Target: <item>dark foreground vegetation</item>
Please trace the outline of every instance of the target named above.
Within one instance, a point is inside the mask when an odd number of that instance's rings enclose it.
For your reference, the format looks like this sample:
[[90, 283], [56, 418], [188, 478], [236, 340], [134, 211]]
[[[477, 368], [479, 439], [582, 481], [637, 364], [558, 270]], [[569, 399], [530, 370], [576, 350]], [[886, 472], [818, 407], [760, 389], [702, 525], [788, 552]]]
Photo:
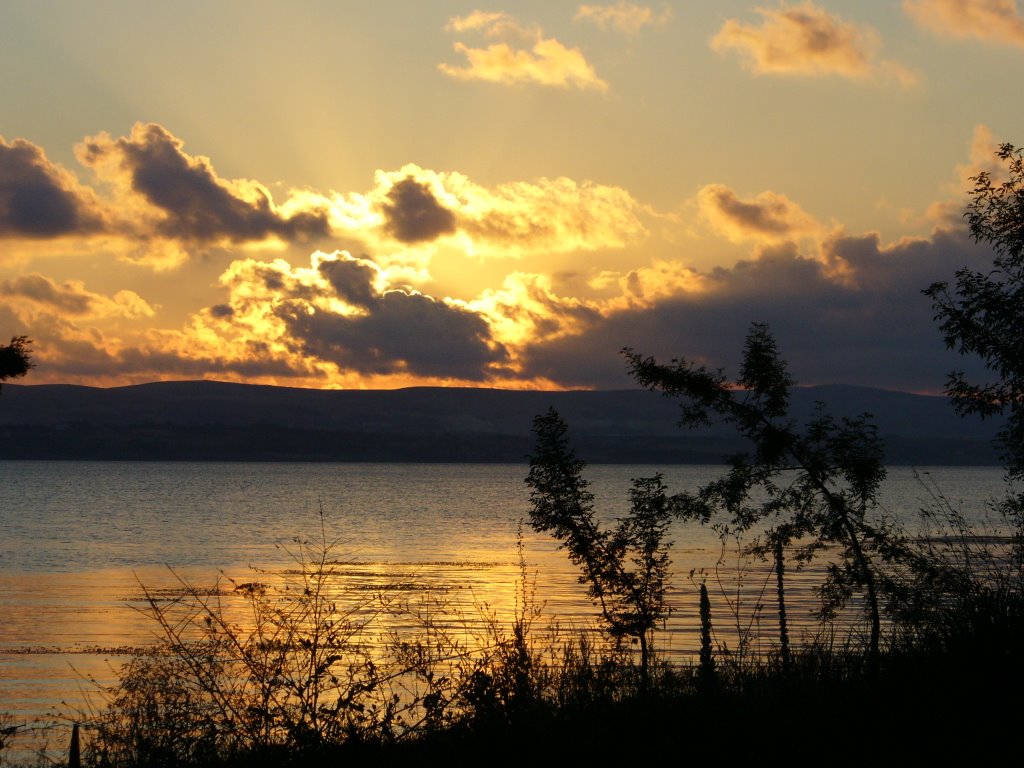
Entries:
[[[963, 523], [952, 504], [939, 497], [930, 511], [931, 528], [919, 535], [892, 534], [894, 557], [876, 563], [883, 618], [878, 654], [873, 654], [870, 621], [821, 624], [817, 633], [789, 644], [770, 604], [761, 630], [774, 636], [769, 654], [757, 655], [749, 633], [729, 645], [715, 629], [730, 622], [728, 608], [699, 590], [703, 648], [690, 662], [668, 664], [657, 653], [657, 582], [648, 579], [643, 613], [630, 601], [646, 589], [625, 574], [644, 574], [644, 546], [623, 548], [621, 565], [594, 562], [583, 578], [620, 579], [603, 585], [607, 633], [580, 632], [542, 623], [524, 566], [514, 616], [504, 624], [482, 608], [468, 609], [393, 588], [358, 595], [340, 588], [346, 569], [324, 536], [295, 547], [295, 567], [276, 573], [252, 573], [253, 580], [148, 593], [145, 609], [162, 640], [124, 666], [119, 685], [94, 689], [92, 709], [64, 714], [81, 725], [80, 764], [91, 766], [306, 766], [476, 763], [497, 765], [715, 760], [844, 764], [1004, 759], [1015, 753], [1020, 710], [1012, 698], [1024, 682], [1024, 581], [1020, 527], [1011, 539], [977, 537]], [[629, 634], [642, 632], [648, 640], [646, 665]], [[2, 738], [16, 749], [20, 736], [13, 731]], [[648, 549], [657, 567], [658, 547]]]
[[[878, 514], [874, 496], [885, 473], [881, 443], [869, 416], [835, 419], [822, 407], [803, 423], [789, 414], [790, 379], [767, 325], [753, 324], [737, 379], [680, 359], [665, 365], [627, 349], [629, 368], [640, 384], [680, 400], [683, 425], [719, 420], [745, 439], [749, 450], [734, 457], [725, 476], [703, 487], [670, 494], [659, 476], [634, 480], [630, 510], [618, 521], [599, 520], [565, 424], [554, 410], [538, 417], [529, 475], [531, 526], [557, 538], [578, 570], [604, 632], [585, 634], [540, 625], [524, 564], [515, 616], [505, 624], [486, 612], [474, 619], [445, 603], [407, 599], [398, 587], [343, 599], [337, 588], [341, 570], [325, 534], [295, 550], [295, 569], [205, 590], [183, 582], [175, 596], [147, 593], [147, 610], [161, 643], [126, 666], [119, 685], [100, 691], [96, 707], [73, 718], [82, 720], [81, 762], [96, 766], [243, 766], [440, 763], [573, 764], [704, 761], [778, 763], [1008, 762], [1017, 755], [1024, 659], [1024, 501], [1011, 483], [1024, 478], [1024, 168], [1021, 152], [1006, 144], [1000, 151], [1009, 179], [1003, 184], [979, 175], [968, 215], [971, 233], [994, 248], [993, 270], [984, 274], [962, 271], [954, 288], [939, 282], [927, 290], [948, 345], [983, 359], [996, 380], [979, 386], [954, 373], [948, 391], [962, 413], [1008, 414], [999, 442], [1007, 466], [1007, 493], [990, 504], [1000, 536], [973, 529], [941, 493], [922, 514], [923, 528], [911, 531]], [[725, 537], [743, 535], [749, 552], [773, 564], [776, 592], [769, 654], [752, 654], [754, 637], [741, 633], [730, 648], [713, 629], [721, 617], [699, 581], [700, 651], [689, 665], [667, 664], [658, 656], [657, 631], [666, 615], [671, 543], [666, 538], [672, 518], [713, 526]], [[787, 568], [826, 558], [821, 625], [813, 637], [791, 639], [785, 609]], [[0, 747], [17, 733], [0, 728]]]
[[[93, 710], [66, 715], [81, 724], [81, 764], [95, 766], [305, 766], [476, 763], [499, 765], [672, 760], [822, 761], [838, 764], [1002, 759], [1015, 753], [1020, 710], [1011, 697], [1024, 685], [1024, 606], [1020, 540], [974, 539], [951, 507], [932, 511], [954, 527], [902, 540], [902, 562], [877, 569], [895, 588], [886, 595], [880, 652], [873, 658], [869, 625], [822, 624], [819, 632], [785, 651], [777, 638], [768, 655], [753, 655], [749, 635], [731, 647], [717, 639], [715, 624], [729, 622], [728, 610], [701, 594], [704, 649], [687, 664], [667, 664], [657, 654], [656, 632], [649, 632], [648, 663], [643, 667], [634, 643], [539, 623], [526, 573], [514, 618], [506, 624], [421, 598], [406, 599], [399, 588], [341, 602], [337, 588], [345, 569], [321, 542], [297, 549], [297, 566], [277, 578], [200, 588], [184, 584], [177, 597], [150, 593], [147, 610], [163, 642], [125, 665], [119, 685], [95, 691]], [[382, 616], [401, 617], [404, 631], [379, 632], [372, 629]], [[632, 631], [642, 630], [643, 622], [625, 611], [615, 614]]]

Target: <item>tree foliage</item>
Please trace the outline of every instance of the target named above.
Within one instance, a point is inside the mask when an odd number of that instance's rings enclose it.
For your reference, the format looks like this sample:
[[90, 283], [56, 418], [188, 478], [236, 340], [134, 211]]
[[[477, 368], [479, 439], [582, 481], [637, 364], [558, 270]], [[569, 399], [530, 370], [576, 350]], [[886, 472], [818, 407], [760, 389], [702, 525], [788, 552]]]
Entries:
[[750, 452], [733, 456], [727, 474], [695, 491], [672, 496], [672, 508], [682, 518], [707, 523], [714, 519], [722, 532], [753, 533], [752, 551], [763, 556], [772, 555], [777, 544], [795, 547], [796, 560], [806, 562], [824, 547], [836, 547], [839, 557], [830, 567], [826, 586], [827, 610], [837, 607], [856, 591], [864, 591], [871, 625], [870, 657], [877, 662], [880, 627], [877, 575], [871, 556], [884, 553], [888, 532], [871, 522], [867, 513], [873, 508], [879, 485], [885, 476], [881, 442], [868, 417], [833, 419], [821, 404], [808, 424], [801, 428], [789, 414], [789, 389], [794, 383], [767, 324], [753, 323], [747, 336], [739, 376], [733, 385], [721, 369], [712, 370], [678, 358], [666, 366], [628, 349], [624, 350], [633, 377], [644, 386], [681, 399], [681, 427], [708, 424], [715, 418], [733, 426], [751, 444]]
[[29, 347], [32, 342], [27, 336], [17, 336], [12, 338], [9, 345], [0, 346], [0, 388], [2, 388], [2, 382], [8, 379], [21, 377], [27, 374], [30, 369], [34, 367], [31, 357]]
[[666, 616], [665, 592], [668, 576], [670, 543], [665, 538], [671, 519], [670, 504], [661, 475], [634, 480], [630, 491], [631, 511], [611, 529], [603, 528], [596, 518], [593, 495], [588, 489], [589, 483], [583, 476], [584, 462], [576, 457], [567, 439], [567, 426], [553, 408], [534, 419], [536, 446], [526, 481], [531, 490], [530, 523], [535, 530], [551, 534], [568, 553], [570, 560], [582, 570], [578, 581], [587, 585], [589, 595], [600, 607], [602, 618], [613, 637], [634, 637], [641, 646], [641, 671], [645, 681], [649, 673], [650, 636], [659, 621]]
[[992, 246], [994, 253], [991, 270], [983, 272], [964, 267], [956, 273], [954, 286], [942, 281], [934, 283], [923, 292], [932, 300], [934, 316], [947, 346], [963, 355], [977, 355], [994, 377], [993, 381], [981, 384], [969, 382], [962, 370], [952, 371], [946, 385], [958, 413], [986, 416], [1007, 413], [1007, 422], [999, 437], [1004, 451], [1004, 458], [1011, 476], [1024, 478], [1024, 311], [1024, 150], [1004, 142], [996, 154], [1005, 165], [1007, 178], [999, 183], [988, 171], [971, 178], [975, 184], [965, 215], [973, 240]]

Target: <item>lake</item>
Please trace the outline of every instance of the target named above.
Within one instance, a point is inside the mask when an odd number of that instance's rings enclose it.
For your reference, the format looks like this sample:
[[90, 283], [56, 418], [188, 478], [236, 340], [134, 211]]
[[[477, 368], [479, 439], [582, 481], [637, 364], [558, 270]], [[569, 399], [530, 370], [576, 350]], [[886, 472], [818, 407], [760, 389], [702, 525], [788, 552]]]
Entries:
[[[224, 576], [253, 580], [251, 567], [261, 568], [264, 581], [293, 563], [297, 540], [320, 539], [322, 519], [326, 540], [337, 543], [332, 557], [345, 563], [343, 591], [394, 590], [437, 596], [460, 607], [467, 622], [483, 622], [489, 614], [507, 622], [515, 612], [521, 574], [517, 552], [518, 530], [529, 509], [524, 465], [75, 462], [7, 462], [0, 462], [0, 707], [19, 723], [80, 708], [93, 683], [110, 683], [130, 651], [154, 642], [152, 621], [143, 614], [143, 588], [172, 594], [182, 583], [213, 586]], [[661, 654], [684, 661], [698, 649], [697, 588], [703, 569], [712, 597], [719, 642], [736, 642], [729, 626], [764, 621], [769, 644], [773, 617], [754, 610], [760, 594], [771, 608], [775, 585], [766, 566], [739, 558], [735, 542], [724, 548], [710, 529], [677, 523], [672, 531], [674, 580], [667, 596], [673, 613], [656, 642]], [[1000, 468], [943, 467], [922, 469], [892, 468], [880, 495], [882, 511], [910, 524], [937, 488], [977, 524], [986, 521], [985, 500], [1000, 493], [1003, 483]], [[542, 621], [558, 621], [561, 627], [593, 628], [595, 612], [566, 557], [549, 538], [523, 528], [522, 543], [529, 581], [534, 584]], [[601, 516], [609, 518], [627, 511], [630, 479], [662, 472], [670, 491], [690, 489], [721, 474], [721, 466], [588, 466], [587, 471]], [[794, 633], [813, 626], [820, 570], [789, 573], [787, 600]]]

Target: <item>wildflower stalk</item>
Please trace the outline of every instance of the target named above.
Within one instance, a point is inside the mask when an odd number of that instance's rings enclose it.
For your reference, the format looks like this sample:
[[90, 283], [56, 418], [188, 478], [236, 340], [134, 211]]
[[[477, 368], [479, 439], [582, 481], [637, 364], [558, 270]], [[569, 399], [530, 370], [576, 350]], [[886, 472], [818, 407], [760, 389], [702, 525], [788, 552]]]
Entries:
[[710, 685], [714, 678], [716, 665], [712, 649], [712, 631], [711, 608], [706, 584], [702, 582], [700, 586], [700, 606], [701, 644], [699, 660], [699, 680], [702, 686]]
[[780, 656], [784, 672], [789, 672], [791, 664], [791, 656], [785, 600], [784, 580], [785, 576], [785, 563], [782, 539], [775, 539], [775, 568], [777, 584], [780, 648]]

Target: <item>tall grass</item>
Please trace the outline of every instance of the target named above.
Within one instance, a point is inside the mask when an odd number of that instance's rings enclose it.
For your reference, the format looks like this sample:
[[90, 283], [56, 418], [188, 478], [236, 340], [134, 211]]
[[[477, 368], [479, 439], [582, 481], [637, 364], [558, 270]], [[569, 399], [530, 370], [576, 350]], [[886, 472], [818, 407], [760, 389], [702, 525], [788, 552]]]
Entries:
[[211, 586], [198, 586], [177, 575], [178, 589], [152, 592], [143, 585], [143, 610], [156, 631], [158, 642], [123, 666], [117, 685], [98, 688], [90, 710], [72, 715], [86, 726], [85, 763], [98, 766], [228, 765], [289, 759], [324, 760], [341, 749], [396, 749], [424, 739], [505, 731], [559, 710], [622, 696], [638, 688], [639, 675], [622, 649], [552, 625], [537, 627], [539, 610], [520, 544], [520, 570], [514, 615], [507, 625], [484, 603], [469, 607], [448, 602], [443, 595], [411, 592], [400, 584], [369, 590], [343, 591], [346, 563], [339, 558], [340, 544], [328, 540], [322, 521], [318, 539], [285, 549], [294, 562], [275, 575], [254, 568], [247, 581], [223, 577]]
[[[932, 747], [912, 746], [907, 729], [931, 729], [956, 742], [934, 756], [989, 754], [1014, 712], [984, 706], [987, 699], [1024, 681], [1019, 653], [1024, 635], [1024, 577], [1015, 540], [972, 529], [954, 503], [937, 492], [925, 514], [927, 529], [895, 538], [878, 574], [887, 598], [884, 654], [879, 672], [870, 669], [867, 633], [828, 622], [799, 644], [765, 642], [768, 653], [735, 652], [713, 640], [715, 623], [739, 624], [749, 648], [756, 644], [755, 604], [743, 621], [720, 572], [714, 604], [703, 580], [694, 591], [702, 625], [700, 654], [691, 663], [671, 664], [654, 657], [646, 681], [629, 647], [595, 633], [563, 628], [543, 613], [520, 547], [518, 584], [512, 618], [504, 619], [485, 605], [455, 605], [442, 596], [385, 586], [353, 593], [341, 590], [345, 563], [322, 525], [317, 539], [291, 547], [292, 566], [277, 575], [254, 570], [246, 581], [225, 578], [211, 588], [181, 580], [174, 594], [146, 591], [143, 608], [160, 641], [124, 666], [119, 684], [102, 689], [91, 710], [73, 717], [83, 721], [84, 764], [98, 767], [323, 764], [352, 760], [403, 763], [460, 756], [496, 762], [533, 753], [551, 758], [634, 759], [683, 748], [691, 757], [765, 759], [764, 745], [774, 743], [788, 759], [810, 759], [840, 744], [847, 755], [867, 759], [876, 747], [890, 754], [920, 755]], [[0, 720], [0, 755], [17, 733]], [[950, 734], [941, 724], [954, 715], [960, 730]], [[1002, 525], [1016, 525], [1012, 513]]]

